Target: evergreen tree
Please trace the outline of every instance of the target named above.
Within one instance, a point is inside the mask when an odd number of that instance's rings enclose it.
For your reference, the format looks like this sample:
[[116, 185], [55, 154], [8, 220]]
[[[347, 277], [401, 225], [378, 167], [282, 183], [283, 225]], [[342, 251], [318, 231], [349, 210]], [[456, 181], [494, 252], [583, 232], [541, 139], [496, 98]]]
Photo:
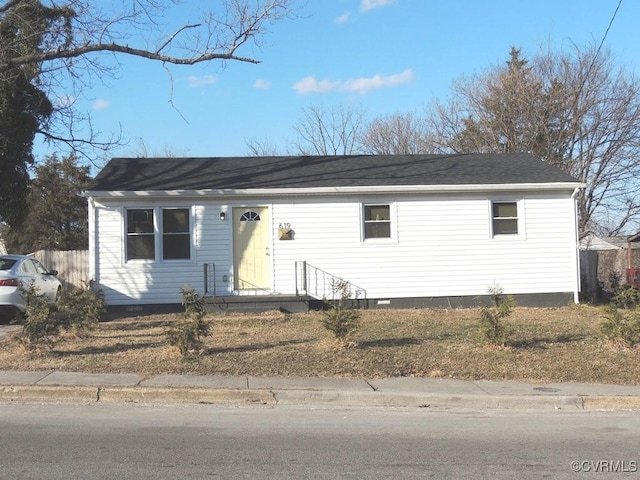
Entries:
[[85, 166], [80, 166], [76, 157], [72, 155], [60, 159], [54, 155], [45, 159], [44, 163], [35, 170], [36, 175], [32, 183], [27, 199], [27, 213], [23, 220], [7, 229], [5, 240], [9, 251], [13, 253], [30, 253], [41, 249], [52, 250], [83, 250], [88, 248], [87, 212], [86, 199], [81, 196], [81, 192], [87, 188], [91, 180], [89, 168]]

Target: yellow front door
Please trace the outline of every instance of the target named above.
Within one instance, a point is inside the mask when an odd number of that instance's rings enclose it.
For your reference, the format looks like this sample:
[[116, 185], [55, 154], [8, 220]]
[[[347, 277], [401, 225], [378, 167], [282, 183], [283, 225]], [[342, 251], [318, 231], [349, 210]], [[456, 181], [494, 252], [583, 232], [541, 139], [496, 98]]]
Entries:
[[270, 247], [268, 207], [242, 207], [233, 209], [234, 243], [234, 287], [239, 290], [250, 289], [267, 289], [271, 288]]

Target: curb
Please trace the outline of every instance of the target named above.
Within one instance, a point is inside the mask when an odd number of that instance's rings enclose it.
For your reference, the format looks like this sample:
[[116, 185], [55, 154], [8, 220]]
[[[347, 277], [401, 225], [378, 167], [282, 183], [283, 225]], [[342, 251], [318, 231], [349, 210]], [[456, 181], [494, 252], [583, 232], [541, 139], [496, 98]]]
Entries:
[[272, 392], [265, 390], [244, 390], [189, 388], [107, 387], [72, 386], [2, 386], [0, 390], [0, 402], [49, 403], [131, 403], [204, 404], [227, 405], [273, 405], [277, 403]]
[[444, 409], [539, 409], [556, 410], [565, 409], [583, 410], [640, 409], [640, 397], [596, 397], [549, 395], [459, 395], [437, 394], [399, 394], [376, 392], [325, 390], [313, 390], [197, 388], [154, 387], [40, 386], [0, 386], [0, 402], [52, 404], [61, 403], [94, 403], [109, 404], [124, 403], [147, 404], [198, 404], [250, 406], [314, 406], [423, 408]]
[[222, 389], [190, 388], [174, 388], [168, 387], [164, 388], [150, 387], [124, 387], [120, 388], [108, 387], [100, 387], [98, 389], [97, 401], [103, 403], [167, 403], [228, 405], [273, 405], [278, 404], [272, 392], [265, 390], [244, 390]]
[[356, 392], [325, 391], [276, 390], [274, 394], [278, 405], [324, 405], [347, 406], [400, 407], [429, 408], [442, 409], [583, 409], [583, 399], [578, 396], [544, 396], [532, 395], [528, 396], [490, 395], [405, 394], [390, 394], [374, 392], [370, 393]]
[[97, 400], [97, 387], [79, 386], [74, 387], [60, 386], [21, 386], [4, 386], [0, 387], [0, 401], [9, 402], [42, 403], [65, 403], [69, 402], [88, 403], [95, 403]]

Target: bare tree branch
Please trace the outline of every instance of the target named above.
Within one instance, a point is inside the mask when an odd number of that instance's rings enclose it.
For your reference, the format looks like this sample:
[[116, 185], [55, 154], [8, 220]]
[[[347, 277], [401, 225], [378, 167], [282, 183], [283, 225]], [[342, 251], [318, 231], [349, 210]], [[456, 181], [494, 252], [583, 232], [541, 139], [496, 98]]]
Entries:
[[360, 141], [364, 126], [365, 110], [352, 107], [342, 107], [330, 109], [323, 106], [310, 106], [302, 110], [302, 118], [297, 124], [293, 126], [293, 130], [297, 133], [298, 139], [295, 143], [295, 148], [300, 155], [348, 155], [362, 152]]
[[587, 185], [578, 202], [580, 232], [595, 231], [619, 232], [625, 229], [631, 231], [640, 229], [640, 198], [638, 186], [640, 175], [640, 81], [614, 64], [611, 55], [593, 46], [585, 47], [574, 46], [573, 51], [560, 53], [542, 52], [529, 62], [520, 58], [518, 50], [513, 49], [506, 67], [497, 67], [481, 75], [461, 79], [454, 86], [453, 98], [448, 104], [434, 103], [429, 113], [428, 121], [434, 148], [457, 153], [489, 152], [530, 152], [571, 174]]

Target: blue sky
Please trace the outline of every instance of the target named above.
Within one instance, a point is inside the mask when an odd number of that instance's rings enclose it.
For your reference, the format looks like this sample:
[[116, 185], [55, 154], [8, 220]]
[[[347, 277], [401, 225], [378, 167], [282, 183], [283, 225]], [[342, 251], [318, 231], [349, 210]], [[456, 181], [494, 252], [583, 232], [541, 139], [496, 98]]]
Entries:
[[[248, 46], [238, 53], [262, 60], [260, 65], [229, 63], [223, 69], [219, 63], [171, 68], [172, 80], [160, 64], [141, 59], [121, 58], [122, 68], [119, 78], [109, 80], [107, 85], [94, 84], [79, 105], [92, 113], [95, 128], [105, 133], [122, 131], [129, 144], [115, 149], [109, 156], [130, 156], [139, 151], [138, 142], [142, 139], [150, 154], [161, 155], [165, 150], [183, 156], [231, 156], [248, 154], [247, 141], [253, 140], [278, 146], [286, 154], [295, 135], [292, 127], [300, 120], [303, 108], [322, 106], [326, 108], [349, 106], [365, 110], [367, 118], [411, 111], [419, 112], [434, 99], [445, 99], [453, 81], [464, 75], [471, 75], [506, 61], [511, 45], [522, 49], [525, 56], [533, 56], [541, 45], [550, 44], [556, 49], [601, 41], [618, 4], [617, 0], [307, 0], [299, 18], [273, 25], [259, 48]], [[640, 1], [622, 0], [620, 8], [604, 44], [629, 71], [640, 74]], [[195, 11], [220, 2], [209, 0], [187, 0], [176, 11], [195, 19]], [[38, 157], [56, 151], [39, 145], [35, 152]]]

